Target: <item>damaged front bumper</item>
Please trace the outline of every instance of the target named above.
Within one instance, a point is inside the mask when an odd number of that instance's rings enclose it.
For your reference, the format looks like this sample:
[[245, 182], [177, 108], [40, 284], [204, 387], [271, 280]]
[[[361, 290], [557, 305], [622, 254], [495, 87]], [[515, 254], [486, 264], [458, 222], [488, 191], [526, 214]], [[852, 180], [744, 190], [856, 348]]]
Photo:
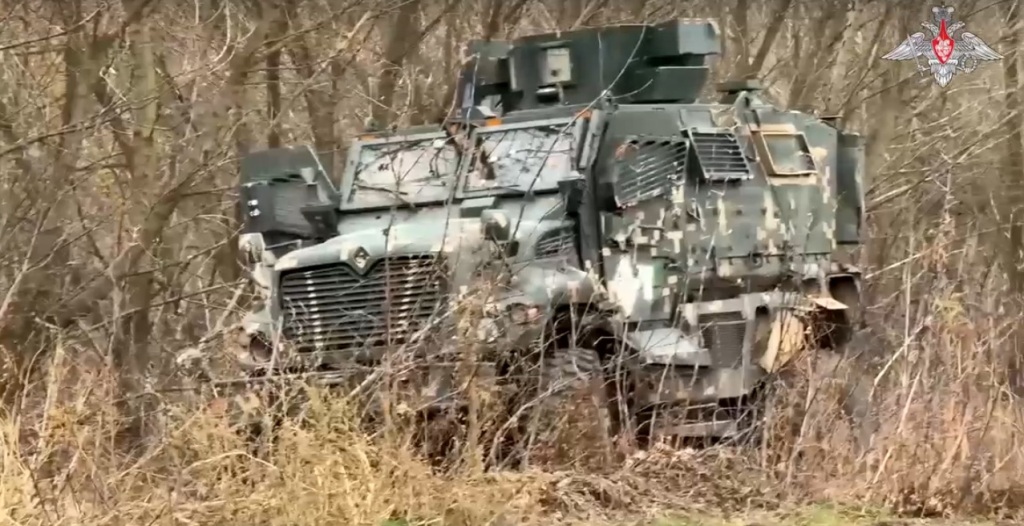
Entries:
[[[372, 407], [380, 406], [382, 393], [387, 392], [390, 405], [400, 410], [423, 411], [443, 410], [460, 404], [466, 381], [471, 377], [477, 387], [492, 390], [500, 388], [496, 378], [496, 349], [538, 337], [541, 331], [537, 323], [515, 323], [508, 315], [482, 319], [475, 331], [477, 349], [476, 360], [471, 365], [459, 359], [465, 353], [467, 340], [454, 336], [412, 343], [396, 348], [369, 346], [359, 348], [297, 352], [287, 341], [273, 337], [282, 333], [274, 327], [270, 314], [265, 310], [246, 315], [237, 336], [241, 339], [235, 347], [234, 360], [242, 375], [233, 379], [210, 382], [216, 387], [234, 392], [260, 389], [265, 386], [280, 386], [307, 385], [325, 388], [369, 401]], [[438, 333], [447, 333], [451, 327], [446, 327]]]
[[486, 317], [479, 323], [476, 336], [479, 341], [491, 347], [494, 352], [502, 353], [510, 349], [527, 349], [542, 338], [545, 327], [545, 312], [536, 306], [523, 304], [517, 305], [502, 313]]
[[496, 381], [495, 366], [491, 363], [477, 363], [468, 369], [464, 364], [448, 363], [426, 363], [392, 367], [363, 367], [351, 365], [329, 370], [296, 373], [274, 372], [234, 379], [208, 382], [218, 400], [246, 400], [249, 405], [260, 405], [264, 409], [274, 405], [286, 392], [290, 402], [287, 406], [301, 405], [307, 398], [306, 388], [329, 389], [357, 402], [370, 414], [378, 413], [385, 407], [389, 407], [398, 414], [427, 413], [458, 409], [466, 404], [467, 385], [471, 379], [475, 389], [491, 392], [501, 388]]

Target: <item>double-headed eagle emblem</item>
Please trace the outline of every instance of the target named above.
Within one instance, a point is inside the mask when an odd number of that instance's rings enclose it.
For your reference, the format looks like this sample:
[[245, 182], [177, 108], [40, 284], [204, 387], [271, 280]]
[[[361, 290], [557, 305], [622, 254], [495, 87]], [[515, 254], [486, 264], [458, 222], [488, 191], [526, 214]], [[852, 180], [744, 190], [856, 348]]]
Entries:
[[[932, 7], [936, 24], [926, 22], [921, 25], [931, 31], [934, 37], [929, 41], [924, 32], [918, 32], [911, 35], [892, 51], [882, 57], [889, 60], [916, 60], [919, 72], [931, 72], [939, 86], [946, 87], [958, 71], [968, 73], [976, 69], [980, 61], [992, 61], [1004, 58], [975, 34], [962, 30], [965, 24], [961, 21], [954, 21], [952, 15], [954, 7]], [[918, 61], [919, 56], [927, 59], [927, 66]]]

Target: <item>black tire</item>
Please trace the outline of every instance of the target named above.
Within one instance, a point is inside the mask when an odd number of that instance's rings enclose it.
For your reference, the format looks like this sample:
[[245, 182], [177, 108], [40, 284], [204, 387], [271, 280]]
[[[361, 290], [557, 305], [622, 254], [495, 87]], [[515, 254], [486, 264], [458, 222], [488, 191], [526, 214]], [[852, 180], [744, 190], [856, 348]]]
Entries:
[[541, 388], [552, 391], [551, 395], [557, 396], [576, 386], [581, 382], [588, 382], [598, 378], [603, 379], [603, 372], [601, 360], [597, 352], [593, 350], [584, 348], [570, 348], [566, 349], [547, 350], [542, 361], [542, 373]]
[[601, 451], [597, 452], [602, 459], [611, 459], [615, 431], [610, 410], [610, 397], [600, 355], [592, 349], [575, 347], [547, 350], [541, 362], [540, 381], [538, 387], [538, 411], [534, 412], [534, 430], [530, 434], [532, 443], [535, 435], [543, 441], [558, 440], [557, 436], [562, 429], [562, 421], [569, 417], [578, 416], [578, 408], [570, 403], [582, 395], [588, 398], [597, 416], [595, 420], [587, 422], [587, 434], [592, 434]]
[[871, 399], [872, 377], [856, 364], [856, 358], [836, 353], [823, 353], [818, 356], [815, 365], [815, 374], [818, 380], [826, 379], [838, 385], [840, 407], [850, 426], [861, 452], [869, 447], [873, 436], [877, 430], [878, 423], [875, 419]]
[[833, 349], [838, 352], [844, 351], [848, 343], [852, 340], [855, 333], [863, 327], [864, 317], [860, 290], [856, 282], [848, 279], [843, 279], [830, 286], [830, 293], [833, 298], [847, 306], [834, 321], [836, 326], [831, 329], [830, 333]]
[[234, 429], [246, 440], [251, 455], [262, 459], [273, 445], [282, 426], [288, 418], [301, 420], [306, 400], [304, 390], [297, 386], [282, 382], [259, 382], [257, 376], [253, 374], [254, 384], [241, 386], [231, 399], [229, 421]]

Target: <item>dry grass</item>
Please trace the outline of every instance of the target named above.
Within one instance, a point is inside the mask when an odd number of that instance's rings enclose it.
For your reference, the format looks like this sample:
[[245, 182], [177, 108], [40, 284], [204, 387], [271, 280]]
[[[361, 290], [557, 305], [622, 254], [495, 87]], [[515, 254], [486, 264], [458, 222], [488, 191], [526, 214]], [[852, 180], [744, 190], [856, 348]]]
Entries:
[[[1020, 504], [1012, 483], [1024, 474], [1017, 446], [1020, 413], [1014, 398], [994, 383], [988, 388], [973, 375], [987, 373], [974, 342], [970, 359], [960, 356], [972, 314], [968, 308], [953, 309], [950, 298], [939, 296], [931, 312], [946, 306], [951, 314], [934, 321], [911, 358], [888, 352], [883, 366], [851, 372], [851, 362], [839, 364], [843, 371], [827, 375], [797, 374], [774, 397], [773, 431], [760, 448], [742, 449], [621, 451], [625, 456], [602, 465], [581, 461], [597, 445], [578, 436], [574, 426], [587, 421], [586, 413], [566, 425], [550, 455], [534, 454], [534, 467], [521, 471], [481, 472], [469, 461], [464, 427], [445, 430], [456, 438], [444, 469], [423, 456], [413, 444], [413, 420], [398, 413], [388, 429], [358, 425], [360, 408], [337, 394], [310, 388], [302, 416], [286, 421], [276, 441], [258, 451], [200, 396], [178, 393], [161, 399], [145, 442], [134, 451], [124, 451], [113, 380], [105, 373], [53, 364], [46, 398], [25, 398], [17, 415], [3, 417], [0, 506], [8, 522], [20, 524], [389, 524], [542, 524], [557, 520], [575, 524], [891, 524], [894, 516], [1012, 515]], [[859, 451], [854, 435], [866, 420], [851, 421], [841, 410], [853, 379], [879, 380], [872, 397], [873, 444]], [[805, 504], [820, 500], [888, 512], [841, 512]], [[815, 371], [809, 355], [800, 366]]]
[[[181, 4], [149, 1], [145, 16], [131, 17], [139, 3], [81, 1], [57, 10], [55, 2], [0, 2], [0, 153], [0, 401], [6, 409], [0, 419], [0, 522], [14, 524], [382, 524], [389, 520], [437, 524], [840, 524], [894, 524], [892, 516], [1020, 516], [1024, 470], [1019, 331], [1022, 294], [1020, 197], [1024, 172], [1019, 76], [1010, 50], [1019, 48], [1019, 18], [1003, 4], [964, 1], [958, 8], [974, 31], [1008, 58], [960, 76], [943, 92], [909, 68], [878, 59], [929, 15], [921, 6], [868, 2], [850, 14], [841, 12], [844, 3], [632, 0], [482, 2], [471, 7], [454, 2], [327, 3], [309, 0], [288, 13], [240, 2]], [[574, 437], [570, 421], [527, 470], [482, 472], [462, 422], [442, 431], [455, 439], [447, 467], [438, 468], [413, 449], [408, 415], [378, 430], [356, 426], [354, 402], [318, 392], [303, 422], [288, 422], [272, 449], [255, 454], [200, 395], [159, 392], [175, 351], [221, 335], [248, 305], [233, 247], [238, 155], [277, 143], [312, 143], [324, 151], [345, 152], [346, 140], [368, 115], [404, 124], [425, 121], [449, 105], [460, 45], [468, 38], [511, 35], [583, 25], [665, 19], [676, 16], [718, 16], [728, 50], [715, 72], [721, 79], [744, 72], [764, 77], [769, 95], [786, 107], [837, 114], [868, 139], [868, 246], [856, 259], [868, 273], [869, 323], [851, 357], [827, 374], [808, 357], [775, 395], [769, 438], [758, 448], [636, 452], [624, 444], [614, 461], [595, 461], [592, 444]], [[126, 407], [147, 410], [143, 435], [127, 436]], [[162, 381], [144, 385], [145, 371]], [[842, 509], [808, 503], [842, 503]]]

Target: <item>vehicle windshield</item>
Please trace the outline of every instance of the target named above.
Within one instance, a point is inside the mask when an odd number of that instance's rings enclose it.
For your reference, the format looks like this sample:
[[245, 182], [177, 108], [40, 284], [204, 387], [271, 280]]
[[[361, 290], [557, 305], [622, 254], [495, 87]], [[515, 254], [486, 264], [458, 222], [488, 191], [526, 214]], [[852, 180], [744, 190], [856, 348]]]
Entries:
[[[556, 188], [558, 181], [569, 176], [572, 166], [574, 144], [572, 127], [564, 124], [496, 131], [482, 131], [478, 136], [478, 145], [474, 155], [473, 164], [468, 171], [466, 191], [477, 192], [493, 189], [497, 192], [537, 190]], [[530, 185], [536, 177], [536, 182]]]
[[457, 179], [458, 153], [452, 141], [444, 138], [362, 145], [359, 151], [356, 170], [346, 205], [358, 207], [390, 206], [444, 200], [448, 198]]

